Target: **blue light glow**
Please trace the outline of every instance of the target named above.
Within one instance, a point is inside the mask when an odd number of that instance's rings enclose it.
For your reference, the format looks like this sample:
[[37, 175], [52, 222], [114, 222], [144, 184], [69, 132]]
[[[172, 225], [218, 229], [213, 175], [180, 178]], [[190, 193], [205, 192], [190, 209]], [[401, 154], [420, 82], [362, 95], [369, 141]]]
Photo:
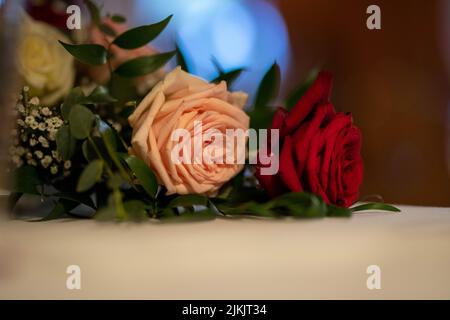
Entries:
[[244, 66], [249, 71], [243, 73], [235, 86], [250, 93], [254, 93], [259, 82], [264, 73], [276, 59], [284, 75], [287, 72], [290, 58], [289, 38], [284, 20], [276, 8], [270, 3], [264, 0], [190, 0], [189, 2], [181, 0], [137, 0], [135, 7], [135, 19], [137, 23], [146, 23], [163, 18], [170, 14], [174, 15], [170, 27], [153, 43], [162, 50], [168, 50], [173, 49], [175, 39], [179, 38], [190, 59], [187, 61], [194, 73], [207, 79], [211, 79], [216, 76], [217, 72], [212, 62], [214, 56], [225, 70]]

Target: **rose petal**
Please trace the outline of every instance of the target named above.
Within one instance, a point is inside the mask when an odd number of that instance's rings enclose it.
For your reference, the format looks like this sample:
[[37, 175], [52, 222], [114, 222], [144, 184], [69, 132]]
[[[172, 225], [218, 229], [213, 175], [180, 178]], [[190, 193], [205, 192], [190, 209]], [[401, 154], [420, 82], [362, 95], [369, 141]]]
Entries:
[[281, 178], [284, 183], [291, 191], [298, 192], [302, 191], [303, 189], [300, 183], [300, 180], [296, 172], [293, 157], [293, 148], [291, 139], [290, 135], [285, 137], [282, 148], [280, 157], [279, 174]]
[[324, 119], [328, 115], [332, 112], [333, 107], [330, 103], [326, 103], [321, 105], [317, 108], [313, 117], [310, 121], [302, 125], [293, 136], [295, 147], [295, 151], [297, 167], [297, 173], [299, 177], [301, 177], [308, 158], [309, 152], [309, 148], [311, 140], [315, 135], [320, 134], [319, 129]]
[[294, 107], [289, 113], [285, 120], [286, 128], [287, 132], [290, 132], [299, 126], [307, 117], [310, 113], [314, 111], [314, 108], [320, 104], [328, 101], [331, 93], [332, 85], [332, 77], [331, 73], [325, 72], [320, 72], [318, 76], [311, 86], [300, 99]]

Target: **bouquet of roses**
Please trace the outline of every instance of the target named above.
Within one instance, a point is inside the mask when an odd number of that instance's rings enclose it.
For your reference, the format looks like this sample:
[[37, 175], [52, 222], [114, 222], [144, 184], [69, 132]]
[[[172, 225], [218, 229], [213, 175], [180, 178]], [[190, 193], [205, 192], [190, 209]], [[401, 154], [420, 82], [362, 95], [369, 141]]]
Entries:
[[[285, 107], [273, 108], [269, 106], [278, 93], [280, 70], [275, 62], [262, 79], [253, 106], [247, 106], [247, 93], [239, 91], [230, 92], [229, 88], [244, 69], [225, 71], [218, 65], [218, 77], [208, 82], [191, 74], [179, 47], [172, 52], [160, 53], [147, 45], [170, 23], [171, 15], [160, 22], [127, 30], [125, 17], [102, 13], [92, 1], [84, 1], [90, 12], [92, 23], [84, 40], [79, 44], [47, 24], [25, 17], [19, 53], [19, 70], [25, 83], [14, 110], [15, 122], [10, 150], [13, 179], [10, 202], [13, 209], [23, 195], [34, 195], [54, 202], [43, 221], [67, 216], [92, 217], [104, 220], [141, 220], [150, 218], [164, 220], [211, 219], [218, 216], [303, 217], [350, 216], [352, 212], [368, 209], [399, 211], [395, 207], [380, 203], [366, 203], [351, 207], [358, 200], [363, 174], [363, 165], [361, 155], [361, 132], [353, 123], [351, 114], [336, 112], [330, 100], [332, 77], [327, 71], [315, 74], [289, 97]], [[179, 65], [168, 73], [164, 67], [175, 56]]]

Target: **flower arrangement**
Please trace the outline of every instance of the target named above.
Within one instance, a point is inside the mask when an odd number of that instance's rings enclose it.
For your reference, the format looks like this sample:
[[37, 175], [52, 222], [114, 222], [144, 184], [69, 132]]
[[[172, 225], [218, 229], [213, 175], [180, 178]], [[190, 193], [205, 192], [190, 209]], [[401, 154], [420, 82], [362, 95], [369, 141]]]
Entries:
[[[353, 212], [368, 209], [399, 211], [395, 207], [381, 203], [367, 203], [351, 207], [357, 201], [362, 180], [361, 135], [350, 114], [336, 112], [330, 100], [332, 77], [327, 71], [314, 75], [287, 99], [286, 107], [273, 108], [269, 106], [278, 93], [280, 70], [275, 62], [262, 79], [253, 106], [248, 106], [246, 92], [228, 90], [244, 68], [226, 72], [219, 67], [217, 78], [207, 81], [191, 74], [180, 49], [161, 54], [147, 45], [165, 29], [172, 16], [159, 22], [127, 30], [125, 18], [119, 15], [102, 16], [101, 11], [93, 2], [86, 0], [92, 21], [87, 42], [77, 43], [42, 22], [37, 23], [27, 16], [27, 25], [34, 24], [39, 28], [24, 29], [34, 32], [20, 46], [20, 68], [25, 85], [14, 109], [16, 125], [12, 133], [13, 144], [10, 149], [13, 178], [10, 203], [13, 209], [23, 195], [33, 195], [52, 200], [54, 204], [42, 221], [68, 216], [118, 221], [156, 219], [163, 221], [177, 221], [247, 216], [270, 217], [303, 217], [350, 216]], [[179, 65], [168, 73], [165, 66], [175, 56]], [[41, 29], [49, 36], [42, 40]], [[47, 58], [47, 53], [56, 56], [56, 60]]]

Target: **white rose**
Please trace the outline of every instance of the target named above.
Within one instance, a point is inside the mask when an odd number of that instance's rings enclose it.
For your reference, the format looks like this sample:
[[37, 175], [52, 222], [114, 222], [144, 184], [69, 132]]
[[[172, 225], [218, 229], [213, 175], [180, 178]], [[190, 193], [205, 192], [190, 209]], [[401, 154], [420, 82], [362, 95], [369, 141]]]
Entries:
[[41, 102], [45, 105], [50, 105], [56, 102], [69, 92], [73, 85], [75, 76], [75, 71], [72, 57], [58, 42], [59, 39], [65, 42], [70, 42], [66, 36], [58, 30], [48, 24], [34, 20], [30, 17], [24, 14], [21, 36], [18, 47], [18, 69], [23, 79], [30, 88], [30, 96], [36, 95], [41, 98]]

